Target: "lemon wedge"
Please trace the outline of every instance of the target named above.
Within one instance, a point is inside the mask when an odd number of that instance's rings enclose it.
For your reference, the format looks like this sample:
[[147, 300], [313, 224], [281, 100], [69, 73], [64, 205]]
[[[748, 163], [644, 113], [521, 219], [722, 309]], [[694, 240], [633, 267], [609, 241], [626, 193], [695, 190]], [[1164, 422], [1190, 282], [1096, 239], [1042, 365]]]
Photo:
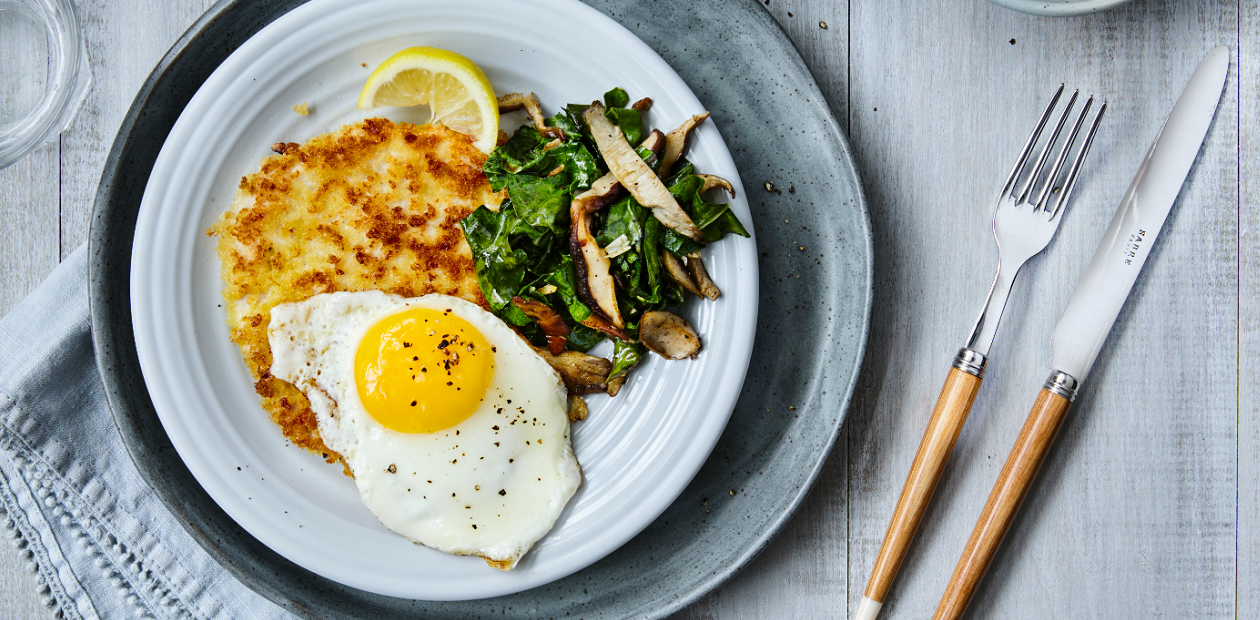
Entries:
[[450, 51], [431, 47], [411, 47], [398, 52], [381, 63], [369, 77], [360, 94], [357, 105], [361, 110], [390, 106], [399, 107], [428, 105], [431, 112], [430, 122], [440, 123], [455, 131], [472, 136], [476, 147], [488, 154], [497, 143], [499, 121], [497, 101], [491, 84], [481, 69], [466, 57]]

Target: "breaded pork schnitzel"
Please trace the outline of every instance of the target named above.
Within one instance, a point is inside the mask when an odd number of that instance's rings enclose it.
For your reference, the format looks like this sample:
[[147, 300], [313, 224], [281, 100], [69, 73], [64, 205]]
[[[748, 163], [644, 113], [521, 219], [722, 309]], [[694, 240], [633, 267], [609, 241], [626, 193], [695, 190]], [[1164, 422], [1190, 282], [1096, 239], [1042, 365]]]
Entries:
[[486, 306], [476, 279], [471, 253], [458, 222], [483, 203], [496, 208], [503, 198], [492, 191], [481, 169], [487, 156], [472, 145], [471, 138], [439, 125], [418, 126], [374, 117], [298, 143], [276, 144], [277, 154], [264, 159], [258, 172], [242, 178], [234, 204], [207, 233], [217, 235], [230, 338], [240, 349], [263, 405], [290, 441], [333, 462], [341, 457], [324, 445], [306, 397], [293, 385], [270, 375], [272, 360], [267, 331], [272, 307], [327, 292], [377, 290], [412, 298], [431, 293], [449, 294]]

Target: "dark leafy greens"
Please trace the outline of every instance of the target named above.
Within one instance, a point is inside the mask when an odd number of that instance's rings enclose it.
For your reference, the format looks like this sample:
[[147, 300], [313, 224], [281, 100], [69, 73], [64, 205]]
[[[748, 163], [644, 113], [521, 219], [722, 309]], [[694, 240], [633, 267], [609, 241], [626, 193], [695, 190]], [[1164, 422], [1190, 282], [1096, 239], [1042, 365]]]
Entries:
[[[544, 122], [565, 132], [564, 139], [549, 139], [531, 125], [525, 125], [491, 154], [482, 168], [494, 190], [507, 190], [507, 197], [496, 211], [482, 205], [461, 222], [473, 254], [478, 282], [493, 312], [514, 326], [539, 347], [546, 341], [537, 323], [512, 303], [514, 297], [542, 302], [558, 313], [572, 330], [565, 342], [567, 348], [585, 352], [607, 336], [583, 324], [595, 311], [579, 296], [577, 270], [569, 248], [571, 202], [608, 171], [582, 117], [587, 105], [571, 104]], [[691, 254], [731, 233], [745, 237], [749, 235], [727, 204], [707, 202], [701, 195], [705, 183], [690, 162], [682, 160], [663, 183], [701, 231], [702, 241], [694, 241], [667, 228], [645, 207], [628, 194], [594, 215], [591, 227], [596, 241], [610, 258], [610, 272], [617, 285], [617, 303], [626, 324], [627, 339], [615, 339], [611, 380], [622, 376], [641, 361], [645, 348], [637, 340], [639, 319], [646, 312], [681, 305], [685, 291], [670, 278], [661, 260], [662, 248], [680, 256]], [[620, 129], [630, 144], [638, 146], [647, 133], [641, 111], [629, 106], [629, 95], [617, 87], [604, 95], [605, 116]], [[650, 151], [639, 148], [640, 157], [649, 158]]]

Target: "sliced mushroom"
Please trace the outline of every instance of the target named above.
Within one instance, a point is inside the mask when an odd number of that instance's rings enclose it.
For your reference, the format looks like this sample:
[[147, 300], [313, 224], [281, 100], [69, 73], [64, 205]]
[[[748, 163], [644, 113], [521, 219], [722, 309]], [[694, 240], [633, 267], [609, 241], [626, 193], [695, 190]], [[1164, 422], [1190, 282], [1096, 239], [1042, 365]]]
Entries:
[[658, 157], [662, 154], [666, 144], [666, 135], [659, 130], [653, 129], [647, 137], [640, 141], [639, 148], [646, 148], [653, 152], [654, 155]]
[[694, 358], [701, 349], [700, 339], [690, 324], [680, 316], [667, 311], [648, 311], [642, 317], [640, 323], [640, 339], [647, 348], [667, 359], [676, 360], [688, 357]]
[[554, 354], [557, 354], [564, 351], [565, 347], [567, 344], [567, 336], [560, 336], [549, 334], [544, 334], [548, 345], [548, 350]]
[[665, 136], [661, 131], [655, 129], [639, 145], [639, 149], [646, 148], [652, 153], [645, 161], [649, 168], [654, 166], [659, 162], [666, 143]]
[[557, 355], [553, 355], [545, 349], [533, 348], [552, 367], [557, 371], [571, 396], [592, 393], [601, 393], [607, 390], [606, 379], [612, 368], [612, 362], [606, 359], [575, 351], [565, 351]]
[[570, 328], [565, 324], [563, 320], [552, 308], [541, 302], [534, 300], [530, 300], [515, 296], [512, 300], [513, 304], [524, 313], [538, 323], [547, 339], [549, 351], [555, 356], [563, 352], [567, 339], [571, 332]]
[[[604, 107], [598, 102], [593, 102], [583, 113], [598, 147], [610, 169], [617, 179], [634, 197], [640, 204], [651, 209], [654, 216], [668, 227], [694, 240], [700, 240], [701, 234], [688, 215], [679, 205], [666, 186], [630, 145], [619, 128], [604, 116]], [[669, 139], [667, 135], [665, 158], [669, 152]]]
[[570, 422], [580, 421], [586, 419], [588, 412], [588, 408], [584, 400], [579, 396], [570, 396], [569, 401], [568, 418]]
[[653, 104], [653, 99], [645, 97], [633, 103], [630, 107], [642, 113], [646, 113], [650, 109]]
[[524, 108], [539, 133], [547, 137], [563, 139], [566, 137], [564, 131], [558, 127], [550, 127], [546, 126], [539, 101], [535, 94], [531, 92], [527, 95], [520, 93], [512, 93], [498, 97], [498, 105], [500, 113], [520, 110]]
[[697, 252], [694, 256], [689, 256], [687, 260], [687, 267], [690, 274], [699, 289], [701, 295], [712, 301], [717, 299], [720, 295], [720, 291], [708, 274], [701, 258]]
[[619, 328], [625, 325], [617, 304], [614, 280], [610, 273], [610, 261], [590, 231], [590, 215], [617, 199], [623, 190], [613, 174], [607, 174], [594, 182], [591, 188], [571, 200], [571, 213], [570, 252], [576, 268], [578, 294], [615, 327]]
[[598, 314], [593, 313], [580, 323], [584, 325], [602, 332], [611, 337], [624, 340], [629, 339], [629, 336], [620, 328]]
[[698, 296], [702, 295], [701, 291], [688, 272], [687, 268], [679, 258], [667, 249], [662, 249], [662, 260], [667, 272], [671, 278], [686, 290]]
[[686, 148], [692, 130], [709, 117], [710, 113], [706, 111], [690, 118], [677, 128], [669, 132], [666, 137], [667, 141], [666, 148], [659, 174], [662, 178], [667, 176]]
[[617, 395], [624, 384], [627, 375], [623, 374], [607, 382], [607, 392], [608, 396], [613, 397]]
[[719, 187], [729, 193], [732, 198], [737, 194], [730, 182], [723, 178], [715, 175], [707, 174], [697, 174], [703, 181], [703, 185], [700, 191], [702, 193], [714, 188]]

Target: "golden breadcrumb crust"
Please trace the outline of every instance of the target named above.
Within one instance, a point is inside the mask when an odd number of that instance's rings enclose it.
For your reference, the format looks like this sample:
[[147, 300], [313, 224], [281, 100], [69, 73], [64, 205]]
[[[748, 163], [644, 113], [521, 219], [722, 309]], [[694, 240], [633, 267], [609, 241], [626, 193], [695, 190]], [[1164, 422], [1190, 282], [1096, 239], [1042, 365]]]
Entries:
[[496, 209], [503, 196], [492, 192], [481, 169], [486, 157], [467, 136], [438, 125], [417, 126], [374, 117], [307, 140], [306, 144], [276, 144], [277, 154], [263, 159], [259, 171], [242, 178], [234, 204], [206, 234], [217, 235], [230, 339], [239, 346], [265, 410], [292, 443], [324, 457], [330, 463], [341, 459], [323, 443], [307, 398], [294, 386], [269, 374], [272, 358], [267, 335], [271, 308], [280, 303], [299, 301], [323, 292], [377, 290], [408, 297], [434, 293], [453, 295], [486, 307], [475, 274], [470, 251], [458, 222], [483, 203]]

